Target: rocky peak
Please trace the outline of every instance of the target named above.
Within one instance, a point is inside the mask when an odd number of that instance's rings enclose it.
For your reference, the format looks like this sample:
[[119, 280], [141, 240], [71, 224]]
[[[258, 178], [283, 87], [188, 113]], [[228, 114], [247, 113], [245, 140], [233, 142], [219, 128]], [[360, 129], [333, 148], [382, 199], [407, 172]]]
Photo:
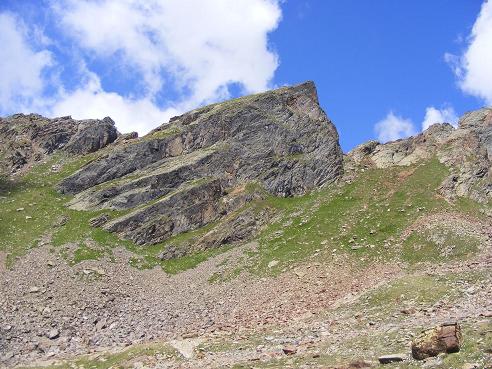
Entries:
[[115, 140], [119, 136], [114, 123], [108, 116], [102, 120], [75, 120], [68, 116], [50, 119], [37, 114], [16, 114], [5, 118], [0, 118], [0, 154], [5, 158], [2, 162], [7, 172], [17, 172], [30, 163], [38, 161], [60, 149], [72, 154], [85, 154], [99, 150]]
[[140, 139], [135, 139], [123, 146], [117, 146], [108, 154], [92, 162], [61, 183], [59, 188], [62, 192], [76, 195], [71, 206], [78, 210], [101, 209], [134, 209], [131, 213], [111, 221], [104, 227], [138, 243], [158, 243], [175, 234], [199, 227], [243, 207], [253, 196], [245, 190], [245, 183], [256, 183], [270, 194], [283, 197], [301, 195], [337, 178], [342, 172], [342, 155], [336, 130], [319, 105], [315, 86], [311, 81], [297, 86], [283, 88], [207, 106], [176, 117]]
[[428, 159], [434, 156], [441, 162], [449, 167], [451, 174], [443, 183], [441, 189], [442, 194], [452, 200], [457, 196], [466, 196], [483, 203], [489, 201], [492, 197], [492, 108], [484, 108], [479, 110], [466, 113], [459, 121], [457, 129], [447, 123], [435, 124], [431, 126], [423, 132], [415, 136], [383, 144], [373, 141], [360, 145], [347, 154], [348, 164], [371, 166], [382, 168], [414, 164], [424, 159]]

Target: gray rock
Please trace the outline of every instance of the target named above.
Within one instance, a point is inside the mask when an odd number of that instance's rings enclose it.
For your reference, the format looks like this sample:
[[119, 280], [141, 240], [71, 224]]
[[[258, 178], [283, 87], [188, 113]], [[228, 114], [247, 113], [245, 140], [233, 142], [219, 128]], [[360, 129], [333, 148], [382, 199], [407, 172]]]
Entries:
[[[158, 128], [145, 137], [117, 146], [109, 154], [94, 161], [61, 182], [59, 188], [61, 192], [76, 195], [70, 206], [78, 210], [113, 209], [136, 209], [128, 214], [108, 222], [104, 228], [138, 244], [152, 244], [164, 241], [174, 235], [197, 228], [228, 215], [241, 208], [261, 191], [245, 189], [245, 184], [252, 183], [273, 195], [283, 197], [301, 195], [339, 177], [342, 172], [342, 156], [336, 129], [319, 106], [315, 87], [311, 81], [297, 86], [280, 89], [204, 107], [171, 119], [169, 123]], [[248, 238], [263, 225], [262, 214], [242, 213], [227, 220], [228, 229], [219, 230], [203, 239], [202, 247], [211, 247]], [[165, 258], [182, 252], [171, 248], [161, 256]], [[231, 197], [228, 193], [238, 194]]]
[[408, 357], [408, 355], [402, 354], [390, 354], [392, 355], [388, 355], [380, 356], [378, 359], [381, 364], [388, 364], [396, 362], [401, 362], [407, 359]]
[[52, 340], [57, 339], [60, 335], [60, 331], [58, 329], [54, 328], [47, 332], [46, 337], [47, 337]]
[[74, 120], [70, 117], [64, 117], [49, 119], [37, 114], [17, 114], [4, 118], [0, 118], [0, 143], [5, 143], [0, 145], [0, 157], [4, 156], [5, 160], [1, 160], [6, 172], [15, 172], [32, 162], [40, 161], [43, 157], [59, 150], [63, 150], [72, 154], [85, 154], [96, 151], [116, 140], [118, 133], [111, 118], [107, 117], [102, 120]]
[[90, 226], [95, 227], [100, 227], [108, 222], [110, 218], [108, 214], [103, 214], [99, 216], [94, 218], [91, 218], [89, 221]]

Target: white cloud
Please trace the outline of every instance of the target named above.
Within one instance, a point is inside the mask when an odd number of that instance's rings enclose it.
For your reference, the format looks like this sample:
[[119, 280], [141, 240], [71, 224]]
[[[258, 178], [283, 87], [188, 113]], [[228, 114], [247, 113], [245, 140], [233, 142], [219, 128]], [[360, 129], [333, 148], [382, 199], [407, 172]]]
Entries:
[[27, 42], [28, 33], [26, 27], [13, 15], [9, 13], [0, 13], [0, 113], [5, 112], [21, 111], [26, 109], [26, 107], [36, 106], [42, 95], [45, 84], [43, 77], [43, 71], [48, 67], [52, 65], [52, 60], [51, 55], [47, 50], [39, 51], [34, 50], [33, 46]]
[[[226, 85], [233, 82], [240, 83], [248, 93], [267, 89], [278, 64], [277, 55], [268, 49], [267, 34], [277, 27], [281, 14], [277, 0], [212, 0], [205, 2], [201, 0], [107, 0], [98, 1], [60, 0], [55, 7], [61, 19], [63, 29], [73, 36], [82, 47], [94, 53], [99, 57], [121, 57], [121, 62], [141, 72], [149, 94], [155, 94], [170, 79], [175, 85], [193, 93], [180, 105], [186, 108], [228, 96]], [[171, 78], [164, 78], [162, 71]]]
[[402, 138], [408, 137], [415, 134], [416, 132], [413, 122], [410, 120], [394, 114], [393, 112], [389, 112], [386, 117], [382, 120], [375, 124], [375, 131], [380, 142], [384, 142], [393, 141]]
[[426, 129], [433, 124], [438, 123], [449, 123], [455, 126], [459, 119], [455, 112], [453, 107], [449, 106], [445, 107], [442, 109], [438, 109], [430, 105], [426, 110], [424, 121], [422, 123], [422, 130]]
[[99, 79], [96, 74], [90, 73], [89, 78], [85, 85], [70, 93], [62, 92], [59, 99], [51, 109], [49, 116], [61, 116], [70, 115], [75, 119], [102, 118], [109, 115], [117, 124], [118, 129], [122, 132], [138, 131], [140, 135], [147, 133], [150, 129], [166, 122], [173, 116], [179, 114], [176, 110], [172, 108], [161, 110], [149, 98], [137, 99], [133, 99], [125, 98], [116, 93], [103, 91]]
[[463, 91], [467, 93], [481, 98], [488, 104], [492, 104], [492, 4], [492, 0], [487, 0], [483, 4], [479, 15], [472, 29], [469, 44], [464, 54], [460, 57], [448, 54], [445, 55], [446, 60], [451, 64], [459, 79], [460, 86]]
[[[76, 118], [101, 118], [108, 115], [112, 117], [121, 131], [137, 130], [141, 134], [166, 121], [169, 117], [203, 104], [230, 97], [229, 84], [237, 84], [247, 93], [268, 89], [278, 63], [278, 56], [268, 47], [268, 33], [277, 27], [281, 17], [279, 0], [211, 0], [205, 3], [200, 0], [52, 0], [52, 14], [58, 22], [58, 30], [63, 36], [43, 34], [43, 24], [22, 25], [11, 13], [0, 13], [0, 52], [5, 51], [0, 64], [0, 115], [18, 112], [38, 112], [49, 116], [70, 115]], [[116, 70], [129, 74], [132, 81], [138, 80], [141, 85], [124, 90], [111, 91], [103, 87], [107, 85], [102, 77], [110, 75]], [[74, 62], [64, 54], [78, 55], [82, 71], [70, 64]], [[84, 66], [90, 60], [99, 65], [98, 74]], [[71, 81], [63, 80], [70, 74]]]

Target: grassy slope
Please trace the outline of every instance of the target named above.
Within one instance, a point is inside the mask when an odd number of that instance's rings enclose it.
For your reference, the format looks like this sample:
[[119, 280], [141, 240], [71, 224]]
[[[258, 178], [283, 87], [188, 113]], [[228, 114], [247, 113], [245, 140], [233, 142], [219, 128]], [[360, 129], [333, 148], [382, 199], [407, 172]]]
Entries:
[[[400, 234], [420, 217], [435, 213], [448, 212], [460, 212], [476, 217], [481, 217], [478, 204], [467, 201], [450, 204], [435, 191], [448, 173], [448, 169], [436, 160], [431, 161], [410, 167], [368, 170], [364, 172], [352, 183], [339, 186], [332, 186], [303, 197], [286, 199], [270, 197], [263, 205], [277, 208], [283, 216], [263, 231], [258, 238], [260, 247], [257, 253], [250, 255], [249, 270], [256, 273], [279, 273], [291, 264], [304, 259], [320, 250], [330, 254], [347, 254], [358, 262], [365, 264], [379, 260], [398, 260], [413, 263], [423, 260], [432, 261], [466, 257], [478, 249], [479, 240], [469, 235], [455, 235], [448, 228], [443, 232], [455, 246], [445, 257], [441, 252], [438, 245], [424, 234], [414, 233], [401, 247]], [[420, 243], [424, 243], [425, 259], [421, 254], [412, 252], [412, 248]], [[275, 267], [269, 269], [267, 264], [273, 260], [279, 261]]]
[[[72, 263], [77, 263], [83, 260], [100, 258], [106, 256], [111, 257], [113, 247], [123, 246], [135, 254], [130, 262], [137, 267], [146, 268], [160, 264], [168, 273], [176, 273], [194, 266], [218, 252], [217, 249], [189, 256], [176, 260], [159, 262], [156, 256], [169, 242], [144, 248], [136, 246], [132, 243], [118, 239], [115, 235], [100, 228], [94, 228], [89, 225], [89, 220], [108, 211], [76, 211], [65, 207], [72, 197], [58, 193], [55, 188], [58, 182], [95, 158], [96, 154], [89, 154], [76, 159], [60, 155], [54, 156], [47, 162], [41, 163], [30, 170], [28, 174], [13, 181], [0, 177], [0, 251], [6, 252], [8, 265], [13, 265], [15, 258], [20, 257], [30, 249], [39, 245], [44, 237], [50, 236], [58, 251]], [[172, 241], [177, 243], [184, 242], [205, 232], [207, 227], [202, 229], [177, 236]], [[51, 166], [60, 163], [63, 169], [56, 173], [51, 171]], [[65, 246], [70, 243], [78, 245], [76, 249], [71, 251]], [[65, 225], [56, 225], [64, 216], [67, 220]], [[110, 212], [111, 216], [121, 215], [126, 212]]]
[[[418, 166], [380, 170], [376, 169], [365, 171], [352, 183], [341, 186], [330, 186], [317, 192], [299, 198], [283, 198], [269, 197], [252, 205], [259, 209], [263, 207], [275, 208], [278, 215], [276, 222], [267, 227], [258, 238], [260, 247], [257, 253], [249, 255], [248, 269], [256, 273], [278, 273], [287, 265], [305, 258], [320, 249], [334, 250], [338, 253], [348, 253], [363, 263], [378, 259], [399, 258], [410, 262], [417, 256], [412, 250], [412, 243], [423, 243], [422, 253], [426, 258], [439, 257], [435, 246], [425, 234], [414, 234], [406, 241], [404, 253], [397, 247], [399, 234], [420, 216], [436, 212], [459, 210], [474, 215], [479, 215], [476, 204], [466, 201], [453, 205], [436, 195], [436, 189], [448, 173], [447, 169], [434, 159]], [[59, 156], [35, 167], [25, 176], [13, 183], [3, 180], [0, 184], [0, 215], [1, 251], [7, 252], [10, 263], [31, 248], [37, 246], [44, 235], [52, 234], [54, 246], [61, 246], [72, 242], [79, 245], [77, 250], [69, 256], [73, 263], [86, 259], [95, 259], [111, 254], [111, 249], [120, 244], [136, 254], [131, 263], [138, 267], [152, 267], [159, 263], [155, 256], [169, 244], [177, 245], [189, 242], [211, 229], [213, 224], [198, 230], [179, 235], [164, 243], [148, 247], [136, 247], [130, 242], [118, 240], [116, 236], [101, 229], [90, 227], [89, 220], [105, 211], [88, 212], [74, 211], [64, 206], [72, 197], [59, 194], [54, 188], [59, 181], [93, 159], [95, 155], [87, 155], [76, 160]], [[160, 263], [171, 274], [192, 267], [221, 250], [210, 250], [175, 260]], [[477, 241], [451, 235], [457, 245], [451, 256], [461, 257], [477, 249]], [[51, 164], [62, 163], [62, 170], [57, 173], [50, 172]], [[69, 219], [65, 225], [56, 227], [57, 222], [63, 215]], [[267, 268], [268, 263], [273, 260], [279, 261], [275, 268]], [[98, 245], [87, 241], [95, 240]]]
[[[404, 241], [400, 241], [400, 234], [420, 217], [440, 212], [460, 212], [476, 218], [482, 217], [479, 204], [463, 199], [452, 205], [436, 194], [436, 190], [449, 171], [435, 159], [414, 166], [381, 170], [375, 169], [367, 170], [351, 183], [340, 185], [332, 185], [306, 196], [295, 198], [281, 198], [269, 197], [252, 205], [259, 209], [267, 207], [276, 209], [277, 215], [275, 222], [265, 228], [257, 238], [260, 246], [256, 252], [245, 254], [243, 266], [230, 271], [232, 278], [243, 269], [259, 274], [277, 274], [286, 268], [322, 251], [318, 260], [328, 262], [332, 253], [343, 253], [353, 261], [364, 264], [382, 260], [397, 260], [414, 264], [424, 260], [440, 262], [452, 259], [464, 259], [479, 250], [479, 239], [469, 235], [455, 234], [449, 229], [435, 230], [442, 233], [446, 243], [454, 243], [451, 253], [442, 254], [440, 247], [425, 229], [414, 232]], [[215, 224], [177, 236], [165, 243], [144, 248], [139, 248], [100, 229], [89, 227], [88, 220], [103, 212], [77, 212], [64, 207], [71, 197], [58, 194], [54, 189], [57, 182], [95, 157], [88, 155], [74, 161], [60, 156], [36, 167], [27, 175], [14, 183], [3, 180], [0, 184], [0, 234], [0, 251], [6, 251], [10, 262], [37, 245], [44, 234], [52, 233], [54, 245], [63, 253], [62, 245], [71, 242], [79, 244], [75, 254], [66, 256], [71, 262], [111, 255], [111, 250], [119, 244], [136, 254], [131, 261], [136, 267], [150, 267], [158, 264], [155, 256], [168, 244], [186, 243], [210, 230]], [[379, 319], [394, 315], [402, 296], [420, 306], [427, 306], [442, 298], [458, 298], [458, 290], [450, 288], [457, 282], [456, 277], [448, 276], [433, 277], [421, 276], [398, 281], [370, 293], [352, 306], [344, 307], [346, 312], [365, 311], [368, 319]], [[465, 344], [463, 355], [446, 357], [446, 365], [474, 359], [483, 342], [473, 340], [483, 335], [482, 328], [464, 327], [470, 340]], [[194, 254], [177, 260], [160, 263], [167, 272], [174, 273], [192, 267], [226, 248]], [[133, 358], [134, 350], [124, 354], [107, 355], [102, 359], [81, 358], [76, 361], [81, 368], [105, 368], [107, 363], [117, 365]], [[388, 347], [384, 342], [391, 342], [388, 335], [375, 340], [362, 333], [358, 338], [341, 344], [341, 349], [364, 348], [371, 342], [371, 350], [377, 350], [373, 342], [379, 342], [385, 349], [404, 350], [403, 343]], [[335, 355], [321, 355], [316, 362], [330, 364], [350, 358], [340, 353]], [[53, 173], [48, 171], [53, 163], [64, 163], [61, 173]], [[65, 215], [70, 219], [63, 227], [53, 227], [59, 217]], [[469, 275], [458, 279], [483, 280], [483, 276]], [[263, 367], [277, 367], [284, 362], [273, 361]], [[275, 267], [269, 269], [267, 264], [273, 260], [279, 261]], [[94, 240], [96, 244], [84, 242], [87, 238]], [[151, 351], [150, 356], [160, 355]]]

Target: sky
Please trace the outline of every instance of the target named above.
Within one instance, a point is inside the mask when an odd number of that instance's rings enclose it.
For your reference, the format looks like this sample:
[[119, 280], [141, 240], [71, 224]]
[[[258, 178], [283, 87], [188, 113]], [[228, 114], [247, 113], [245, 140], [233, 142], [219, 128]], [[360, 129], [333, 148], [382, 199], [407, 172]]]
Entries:
[[385, 142], [417, 134], [432, 124], [446, 122], [456, 125], [459, 116], [468, 111], [492, 104], [492, 0], [228, 0], [0, 0], [0, 116], [33, 112], [50, 117], [70, 115], [77, 119], [112, 117], [121, 132], [137, 131], [142, 135], [174, 116], [205, 104], [311, 80], [316, 83], [320, 104], [339, 131], [342, 148], [346, 151], [372, 138]]

